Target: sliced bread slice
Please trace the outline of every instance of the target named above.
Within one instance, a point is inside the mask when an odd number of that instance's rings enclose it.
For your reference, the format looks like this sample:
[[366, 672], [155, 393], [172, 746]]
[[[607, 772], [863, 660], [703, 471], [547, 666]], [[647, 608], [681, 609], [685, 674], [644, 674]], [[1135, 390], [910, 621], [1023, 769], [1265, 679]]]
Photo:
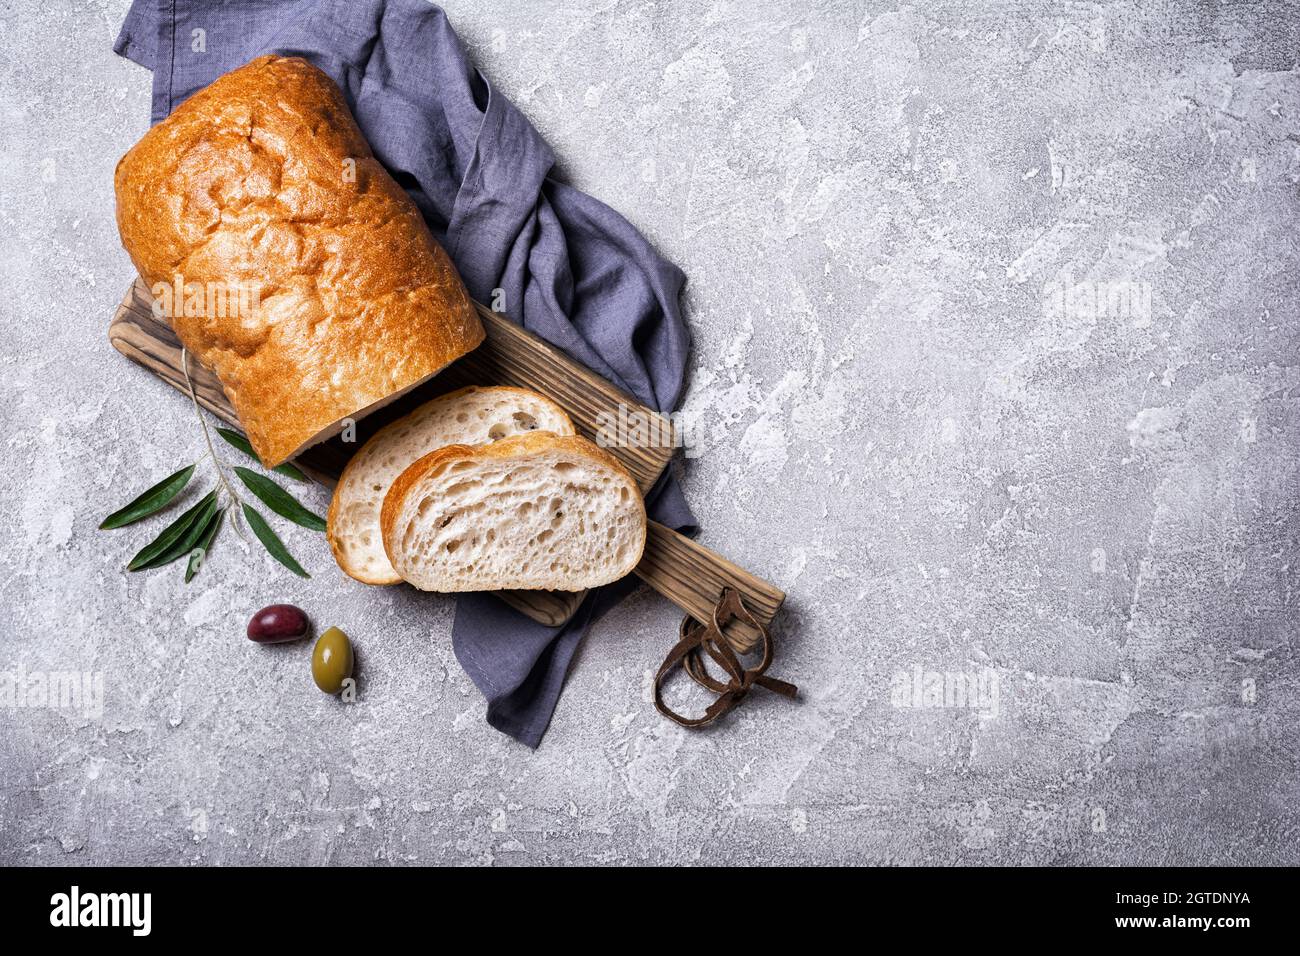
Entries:
[[385, 554], [379, 522], [383, 499], [394, 479], [416, 460], [441, 447], [452, 444], [475, 445], [539, 429], [567, 436], [575, 433], [572, 422], [560, 406], [538, 393], [514, 387], [468, 387], [434, 399], [381, 429], [356, 452], [339, 478], [327, 518], [327, 537], [339, 568], [355, 579], [370, 584], [395, 584], [401, 581]]
[[385, 499], [381, 517], [384, 545], [392, 566], [404, 580], [423, 590], [449, 592], [507, 589], [580, 590], [617, 580], [631, 571], [640, 561], [646, 537], [646, 516], [643, 499], [634, 479], [616, 458], [584, 438], [536, 431], [476, 447], [452, 445], [425, 456], [406, 469], [393, 483]]

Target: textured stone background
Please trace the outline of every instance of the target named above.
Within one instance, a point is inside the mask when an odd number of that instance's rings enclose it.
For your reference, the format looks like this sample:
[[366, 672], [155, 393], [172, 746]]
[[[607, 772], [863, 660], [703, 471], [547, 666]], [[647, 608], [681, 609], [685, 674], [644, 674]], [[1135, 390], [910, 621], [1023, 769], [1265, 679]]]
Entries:
[[[0, 669], [103, 671], [107, 699], [102, 720], [64, 709], [0, 711], [0, 862], [457, 862], [1298, 863], [1296, 643], [1300, 403], [1296, 222], [1300, 159], [1299, 13], [1287, 4], [1139, 3], [582, 3], [447, 2], [450, 17], [486, 72], [550, 138], [569, 180], [618, 207], [688, 273], [687, 312], [696, 340], [688, 402], [703, 451], [683, 469], [708, 544], [789, 590], [776, 672], [802, 685], [797, 705], [761, 694], [715, 732], [690, 735], [656, 716], [646, 692], [678, 614], [644, 591], [593, 630], [542, 748], [535, 754], [490, 730], [449, 646], [452, 601], [403, 589], [369, 590], [337, 574], [321, 540], [298, 528], [284, 532], [315, 578], [302, 583], [229, 536], [188, 589], [175, 569], [124, 575], [139, 532], [95, 533], [95, 522], [140, 487], [202, 451], [184, 401], [109, 350], [104, 327], [131, 274], [112, 222], [111, 169], [147, 125], [149, 76], [109, 51], [126, 3], [0, 3], [0, 107], [3, 111], [3, 464], [0, 469]], [[344, 707], [310, 685], [306, 647], [257, 649], [241, 636], [249, 612], [285, 599], [354, 634], [362, 661], [361, 701]], [[893, 707], [891, 680], [914, 669], [997, 674], [998, 712]], [[1136, 283], [1151, 293], [1150, 314], [1094, 316], [1044, 307], [1053, 282]]]

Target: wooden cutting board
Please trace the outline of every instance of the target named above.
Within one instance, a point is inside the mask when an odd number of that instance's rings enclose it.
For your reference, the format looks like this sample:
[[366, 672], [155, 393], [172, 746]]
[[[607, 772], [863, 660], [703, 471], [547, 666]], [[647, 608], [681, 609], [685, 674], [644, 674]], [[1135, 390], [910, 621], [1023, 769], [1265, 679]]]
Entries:
[[[382, 426], [433, 397], [467, 385], [512, 385], [544, 393], [564, 408], [582, 435], [596, 442], [602, 421], [630, 420], [619, 416], [640, 415], [653, 426], [645, 430], [661, 439], [654, 444], [607, 444], [605, 448], [619, 459], [647, 493], [668, 466], [674, 452], [671, 422], [547, 343], [485, 307], [477, 305], [487, 335], [483, 345], [401, 399], [358, 422], [356, 440], [347, 444], [338, 437], [309, 449], [294, 463], [312, 478], [331, 488], [353, 452]], [[635, 573], [698, 620], [708, 619], [725, 586], [737, 589], [756, 618], [766, 625], [784, 602], [784, 593], [695, 542], [655, 522], [650, 522], [644, 556]], [[138, 279], [128, 290], [110, 324], [109, 339], [118, 351], [182, 392], [188, 391], [181, 365], [181, 345], [165, 319], [154, 316], [150, 290]], [[570, 619], [586, 592], [530, 591], [495, 591], [502, 600], [537, 621], [554, 627]], [[238, 428], [240, 424], [216, 377], [195, 361], [191, 361], [191, 376], [199, 403], [219, 418]], [[758, 634], [738, 621], [728, 635], [739, 649], [749, 650]]]

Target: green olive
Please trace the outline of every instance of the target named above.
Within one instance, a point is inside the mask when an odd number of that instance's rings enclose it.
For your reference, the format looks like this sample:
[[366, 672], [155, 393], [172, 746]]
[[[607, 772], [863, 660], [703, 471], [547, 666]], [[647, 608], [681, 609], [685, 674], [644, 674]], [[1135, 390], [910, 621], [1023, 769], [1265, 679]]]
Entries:
[[312, 676], [317, 686], [326, 694], [337, 694], [342, 690], [344, 681], [352, 675], [354, 662], [353, 648], [347, 635], [338, 627], [331, 627], [322, 633], [315, 645], [312, 657]]

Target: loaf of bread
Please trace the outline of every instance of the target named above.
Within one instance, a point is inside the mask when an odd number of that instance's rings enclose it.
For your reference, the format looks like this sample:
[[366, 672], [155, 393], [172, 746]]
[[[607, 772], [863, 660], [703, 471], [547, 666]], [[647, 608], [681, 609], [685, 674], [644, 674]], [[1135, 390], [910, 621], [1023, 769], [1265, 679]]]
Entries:
[[190, 353], [218, 376], [255, 450], [265, 465], [274, 467], [419, 384], [480, 343], [485, 333], [454, 266], [432, 236], [412, 201], [374, 158], [338, 89], [326, 75], [302, 59], [264, 56], [219, 78], [146, 134], [119, 162], [115, 176], [118, 223], [124, 247]]
[[352, 457], [338, 480], [328, 515], [327, 537], [339, 567], [354, 579], [370, 584], [393, 584], [402, 581], [385, 554], [380, 526], [380, 514], [386, 493], [399, 474], [420, 457], [451, 444], [477, 445], [540, 429], [563, 435], [575, 435], [574, 425], [562, 408], [546, 397], [526, 389], [503, 387], [468, 387], [434, 399], [377, 431]]
[[646, 514], [642, 497], [632, 476], [615, 458], [585, 438], [535, 431], [475, 447], [453, 444], [418, 459], [397, 477], [386, 495], [380, 517], [384, 546], [394, 570], [406, 581], [423, 590], [449, 592], [507, 589], [580, 590], [617, 580], [632, 571], [641, 559], [646, 535]]

